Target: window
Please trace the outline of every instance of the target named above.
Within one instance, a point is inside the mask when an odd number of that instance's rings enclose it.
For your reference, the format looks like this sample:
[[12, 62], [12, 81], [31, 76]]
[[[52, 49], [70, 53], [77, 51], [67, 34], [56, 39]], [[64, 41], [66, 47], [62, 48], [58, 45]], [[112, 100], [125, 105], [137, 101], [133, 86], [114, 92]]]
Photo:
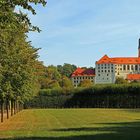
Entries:
[[110, 72], [110, 70], [107, 71]]
[[123, 65], [123, 70], [126, 70], [126, 65]]
[[134, 68], [132, 64], [131, 66], [131, 70], [135, 69]]
[[127, 66], [127, 70], [130, 70], [130, 66], [128, 64]]
[[106, 75], [109, 76], [109, 74]]
[[100, 76], [100, 74], [97, 75]]
[[135, 65], [135, 69], [137, 72], [138, 68], [138, 65]]

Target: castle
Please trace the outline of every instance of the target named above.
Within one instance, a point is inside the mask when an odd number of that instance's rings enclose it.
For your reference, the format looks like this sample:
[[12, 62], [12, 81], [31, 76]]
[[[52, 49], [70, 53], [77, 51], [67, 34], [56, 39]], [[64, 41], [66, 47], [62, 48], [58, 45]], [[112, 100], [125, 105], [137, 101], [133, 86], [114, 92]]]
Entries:
[[[140, 40], [139, 38], [138, 53], [138, 57], [116, 57], [110, 58], [109, 56], [105, 55], [100, 59], [97, 62], [96, 60], [95, 68], [95, 72], [92, 71], [91, 73], [83, 73], [82, 70], [80, 71], [80, 68], [79, 68], [73, 73], [71, 78], [73, 83], [73, 85], [77, 87], [77, 86], [81, 81], [85, 79], [86, 78], [82, 78], [85, 77], [93, 80], [91, 81], [94, 82], [96, 84], [102, 84], [115, 83], [116, 79], [119, 77], [125, 79], [129, 81], [135, 81], [133, 80], [140, 81]], [[82, 73], [81, 75], [80, 72]]]
[[117, 77], [120, 77], [130, 81], [136, 80], [140, 80], [140, 38], [139, 40], [138, 53], [138, 57], [117, 57], [111, 58], [106, 55], [104, 55], [101, 59], [96, 62], [95, 71], [96, 74], [95, 79], [95, 83], [98, 84], [115, 83]]

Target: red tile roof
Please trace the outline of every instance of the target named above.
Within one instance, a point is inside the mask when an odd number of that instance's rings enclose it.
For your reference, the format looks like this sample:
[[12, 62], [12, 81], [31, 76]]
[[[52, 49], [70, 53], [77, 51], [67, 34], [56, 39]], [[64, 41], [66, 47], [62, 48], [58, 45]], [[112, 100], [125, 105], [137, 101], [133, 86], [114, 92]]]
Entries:
[[128, 74], [127, 76], [127, 80], [140, 80], [140, 74]]
[[100, 60], [95, 63], [98, 64], [110, 64], [108, 63], [113, 64], [140, 64], [140, 57], [120, 57], [110, 58], [106, 55], [104, 55]]
[[80, 76], [95, 76], [95, 70], [91, 69], [86, 69], [78, 68], [72, 73], [71, 77]]

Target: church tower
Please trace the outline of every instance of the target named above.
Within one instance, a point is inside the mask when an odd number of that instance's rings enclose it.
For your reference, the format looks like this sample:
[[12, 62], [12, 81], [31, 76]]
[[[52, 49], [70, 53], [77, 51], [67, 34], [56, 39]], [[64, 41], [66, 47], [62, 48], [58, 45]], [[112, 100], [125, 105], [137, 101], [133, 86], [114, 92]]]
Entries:
[[138, 50], [138, 57], [140, 57], [140, 40], [139, 38]]

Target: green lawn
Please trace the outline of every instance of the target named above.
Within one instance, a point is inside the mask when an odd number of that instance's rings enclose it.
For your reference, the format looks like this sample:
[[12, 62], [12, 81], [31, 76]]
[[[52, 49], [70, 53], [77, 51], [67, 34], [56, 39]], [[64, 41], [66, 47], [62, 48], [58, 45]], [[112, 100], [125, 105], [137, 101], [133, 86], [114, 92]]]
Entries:
[[2, 124], [0, 124], [0, 138], [8, 140], [18, 140], [16, 139], [23, 140], [140, 140], [140, 110], [130, 110], [108, 109], [45, 109], [35, 110], [25, 110], [19, 113]]

